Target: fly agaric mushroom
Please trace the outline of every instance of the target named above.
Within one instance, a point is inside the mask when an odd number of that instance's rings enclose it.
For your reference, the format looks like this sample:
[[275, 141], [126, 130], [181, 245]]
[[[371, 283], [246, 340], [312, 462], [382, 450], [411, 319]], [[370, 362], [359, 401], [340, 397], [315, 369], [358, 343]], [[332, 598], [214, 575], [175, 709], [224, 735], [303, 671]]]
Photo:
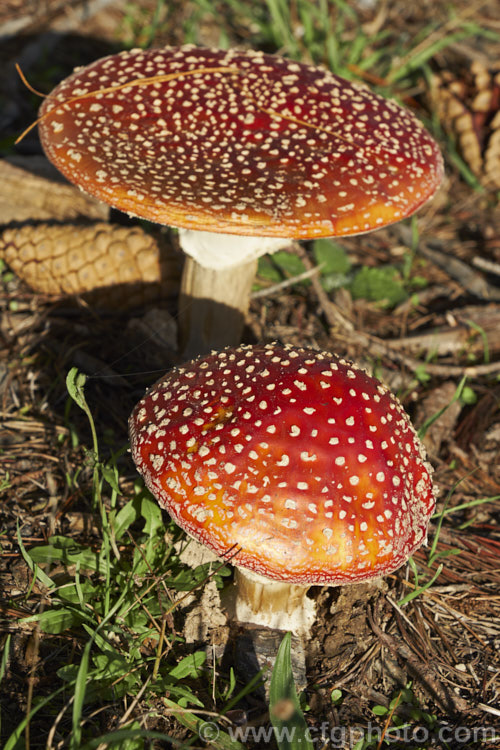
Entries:
[[271, 344], [229, 349], [177, 368], [158, 381], [137, 405], [130, 419], [131, 454], [148, 487], [161, 505], [186, 532], [223, 558], [233, 554], [238, 590], [235, 609], [237, 619], [305, 635], [311, 623], [313, 602], [304, 595], [312, 584], [340, 585], [364, 581], [394, 572], [426, 541], [427, 526], [436, 504], [430, 465], [426, 462], [424, 450], [402, 406], [386, 387], [350, 362], [325, 352]]
[[186, 262], [179, 311], [184, 350], [197, 353], [239, 342], [258, 255], [286, 246], [293, 240], [365, 233], [409, 216], [433, 195], [442, 178], [443, 162], [436, 143], [409, 111], [361, 86], [334, 75], [327, 70], [254, 51], [204, 49], [189, 45], [178, 48], [127, 51], [104, 58], [70, 75], [47, 97], [39, 113], [40, 139], [47, 155], [66, 177], [87, 192], [130, 214], [180, 228], [180, 244], [191, 259]]

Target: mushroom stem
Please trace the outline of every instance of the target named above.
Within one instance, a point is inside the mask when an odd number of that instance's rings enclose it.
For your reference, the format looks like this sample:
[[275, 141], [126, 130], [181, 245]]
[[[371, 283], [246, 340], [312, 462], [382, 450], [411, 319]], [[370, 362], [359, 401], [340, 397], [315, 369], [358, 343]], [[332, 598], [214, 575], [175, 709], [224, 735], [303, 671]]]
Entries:
[[235, 572], [236, 595], [234, 607], [236, 620], [240, 622], [249, 622], [274, 629], [290, 631], [304, 638], [308, 636], [315, 617], [315, 606], [313, 600], [305, 596], [310, 586], [273, 580], [246, 569], [237, 568]]
[[257, 268], [257, 259], [225, 269], [212, 269], [202, 266], [193, 258], [186, 256], [181, 283], [179, 302], [179, 349], [186, 359], [209, 352], [214, 349], [221, 349], [228, 345], [236, 345], [240, 343], [246, 315], [249, 307], [251, 290]]
[[182, 277], [179, 304], [179, 350], [186, 359], [240, 343], [246, 315], [249, 307], [251, 290], [257, 269], [257, 258], [268, 252], [274, 252], [290, 245], [292, 240], [280, 237], [243, 236], [180, 228], [179, 233], [180, 246], [187, 256]]
[[[239, 672], [248, 678], [262, 669], [269, 670], [273, 668], [279, 643], [285, 631], [291, 631], [293, 644], [292, 669], [297, 689], [302, 690], [307, 683], [305, 653], [305, 643], [309, 639], [316, 612], [315, 603], [305, 595], [311, 586], [274, 580], [243, 568], [235, 568], [235, 587], [224, 603], [231, 626], [231, 642]], [[264, 692], [268, 696], [269, 682], [265, 681]]]

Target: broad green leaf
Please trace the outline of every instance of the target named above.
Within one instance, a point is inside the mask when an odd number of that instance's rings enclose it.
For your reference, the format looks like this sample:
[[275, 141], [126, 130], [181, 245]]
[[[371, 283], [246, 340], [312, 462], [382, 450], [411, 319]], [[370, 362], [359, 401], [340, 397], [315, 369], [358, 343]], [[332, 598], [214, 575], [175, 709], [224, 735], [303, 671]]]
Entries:
[[66, 664], [58, 669], [56, 673], [58, 677], [66, 682], [71, 682], [76, 679], [78, 673], [79, 665], [75, 664]]
[[461, 400], [464, 404], [468, 405], [472, 405], [476, 403], [478, 399], [476, 392], [469, 386], [464, 386], [461, 396]]
[[105, 480], [118, 495], [120, 492], [118, 481], [119, 476], [117, 471], [116, 466], [108, 464], [101, 464], [100, 468], [102, 475]]
[[352, 295], [355, 299], [362, 298], [371, 301], [380, 303], [386, 306], [393, 306], [401, 302], [407, 298], [407, 294], [405, 290], [399, 273], [395, 267], [391, 266], [377, 267], [373, 268], [365, 266], [356, 273], [350, 285], [350, 290]]
[[143, 497], [141, 505], [141, 514], [145, 520], [145, 524], [144, 529], [145, 533], [152, 537], [156, 535], [159, 532], [164, 534], [165, 525], [161, 509], [157, 503], [149, 497]]
[[339, 705], [342, 703], [343, 695], [342, 691], [339, 689], [333, 689], [331, 692], [330, 696], [331, 700], [334, 705]]
[[108, 647], [103, 653], [96, 654], [93, 658], [93, 662], [95, 666], [95, 672], [92, 677], [99, 679], [108, 680], [114, 679], [127, 672], [130, 666], [129, 660], [123, 655]]
[[198, 651], [183, 658], [174, 668], [169, 671], [169, 677], [176, 679], [183, 679], [187, 677], [196, 678], [200, 677], [200, 670], [206, 659], [206, 654], [202, 651]]
[[[293, 253], [285, 251], [278, 251], [271, 256], [265, 256], [259, 259], [258, 272], [258, 277], [265, 279], [273, 283], [278, 283], [286, 279], [293, 278], [302, 274], [305, 272], [305, 266], [299, 257]], [[310, 284], [309, 279], [304, 279], [296, 283]]]
[[163, 697], [166, 693], [171, 697], [175, 697], [180, 707], [185, 708], [189, 706], [194, 707], [204, 708], [204, 704], [190, 689], [185, 687], [182, 683], [173, 684], [168, 676], [163, 679], [159, 678], [153, 685], [152, 688], [156, 693]]
[[89, 580], [84, 580], [79, 583], [78, 589], [76, 583], [68, 583], [58, 588], [57, 593], [59, 598], [67, 602], [77, 604], [83, 601], [91, 601], [95, 600], [97, 593], [97, 589]]
[[[166, 585], [180, 591], [188, 591], [202, 582], [213, 572], [214, 567], [213, 563], [205, 563], [193, 569], [184, 568], [174, 577], [166, 580]], [[230, 575], [230, 569], [224, 566], [217, 571], [215, 576], [216, 582], [220, 575], [221, 577]]]
[[258, 267], [258, 275], [261, 279], [265, 279], [273, 283], [279, 283], [282, 279], [281, 275], [279, 271], [274, 265], [270, 257], [268, 256], [263, 256], [259, 258]]
[[83, 618], [79, 618], [76, 612], [68, 609], [52, 607], [36, 615], [42, 632], [53, 634], [59, 634], [70, 628], [80, 623]]
[[83, 627], [92, 638], [93, 643], [103, 652], [109, 650], [113, 650], [106, 639], [99, 631], [98, 629], [94, 629], [90, 626], [84, 623]]
[[79, 563], [82, 570], [91, 570], [102, 573], [106, 572], [107, 566], [105, 561], [98, 552], [86, 548], [82, 548], [72, 540], [68, 540], [62, 537], [53, 538], [51, 544], [35, 547], [29, 551], [34, 561], [40, 563], [48, 563], [58, 560], [68, 565]]
[[116, 540], [120, 539], [125, 531], [139, 518], [141, 511], [141, 499], [137, 496], [136, 496], [124, 505], [118, 512], [114, 518], [110, 517], [110, 524], [112, 527]]
[[318, 265], [322, 265], [322, 275], [337, 274], [347, 274], [352, 266], [346, 253], [342, 247], [330, 239], [325, 238], [314, 241], [313, 252], [315, 260]]
[[296, 254], [283, 251], [275, 252], [272, 257], [273, 262], [278, 266], [283, 273], [285, 277], [290, 278], [304, 273], [305, 269], [303, 262]]
[[84, 394], [84, 388], [87, 378], [85, 374], [79, 372], [77, 368], [73, 367], [68, 373], [66, 379], [66, 385], [68, 393], [75, 402], [82, 410], [87, 411], [88, 409]]

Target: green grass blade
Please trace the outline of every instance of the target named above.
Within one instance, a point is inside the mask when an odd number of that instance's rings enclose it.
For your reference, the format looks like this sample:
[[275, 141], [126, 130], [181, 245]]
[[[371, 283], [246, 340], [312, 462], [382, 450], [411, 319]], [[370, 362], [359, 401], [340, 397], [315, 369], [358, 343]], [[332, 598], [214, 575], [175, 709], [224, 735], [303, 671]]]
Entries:
[[489, 503], [494, 503], [500, 500], [500, 495], [497, 495], [485, 498], [480, 498], [469, 501], [446, 509], [441, 512], [436, 513], [432, 516], [432, 520], [440, 517], [440, 515], [446, 516], [462, 510], [463, 510]]
[[266, 0], [267, 7], [271, 18], [271, 27], [273, 31], [276, 44], [278, 48], [284, 48], [290, 56], [295, 57], [299, 56], [299, 48], [291, 30], [290, 11], [287, 3], [282, 0]]
[[311, 740], [306, 722], [301, 709], [294, 682], [291, 664], [291, 633], [287, 633], [279, 647], [271, 679], [269, 696], [270, 704], [270, 716], [274, 729], [275, 737], [279, 750], [313, 750], [314, 746]]
[[443, 564], [440, 564], [437, 569], [435, 573], [429, 581], [425, 584], [414, 590], [407, 595], [402, 599], [398, 601], [398, 606], [402, 607], [404, 605], [418, 596], [423, 592], [432, 586], [442, 571], [443, 567]]
[[419, 429], [418, 432], [420, 439], [424, 438], [428, 429], [436, 422], [451, 405], [460, 399], [468, 377], [464, 375], [458, 385], [452, 397], [449, 402], [435, 413], [429, 417]]
[[475, 25], [468, 25], [464, 28], [453, 33], [445, 34], [431, 43], [422, 46], [422, 48], [412, 53], [407, 61], [392, 70], [387, 79], [392, 84], [403, 79], [421, 67], [440, 52], [454, 44], [458, 43], [469, 37], [473, 36], [480, 35], [481, 31], [480, 27]]
[[225, 714], [236, 705], [246, 696], [250, 694], [256, 686], [260, 687], [263, 682], [263, 672], [259, 671], [258, 673], [254, 675], [250, 681], [234, 696], [225, 704], [224, 709], [222, 713]]
[[90, 652], [93, 641], [89, 640], [86, 644], [82, 657], [79, 668], [75, 686], [73, 707], [72, 716], [73, 729], [69, 747], [72, 750], [78, 750], [81, 746], [81, 718], [87, 684], [87, 677], [89, 664]]
[[21, 722], [11, 734], [4, 745], [3, 750], [16, 750], [21, 747], [19, 742], [23, 732], [28, 724], [37, 713], [60, 694], [67, 690], [67, 685], [63, 685], [63, 686], [39, 702]]
[[8, 634], [5, 641], [0, 664], [0, 682], [1, 682], [5, 674], [7, 668], [7, 664], [9, 659], [9, 652], [10, 648], [11, 634]]
[[33, 573], [35, 580], [37, 579], [50, 590], [54, 588], [54, 583], [50, 577], [43, 572], [32, 558], [25, 548], [22, 539], [18, 523], [17, 530], [17, 540], [23, 557], [29, 568]]

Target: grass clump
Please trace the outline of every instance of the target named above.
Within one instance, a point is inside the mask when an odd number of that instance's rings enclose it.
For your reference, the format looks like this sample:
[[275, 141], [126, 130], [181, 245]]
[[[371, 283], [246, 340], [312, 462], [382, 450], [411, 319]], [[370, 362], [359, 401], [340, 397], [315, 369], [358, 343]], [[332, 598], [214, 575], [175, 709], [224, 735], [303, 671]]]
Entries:
[[[206, 682], [204, 650], [189, 651], [176, 631], [172, 613], [185, 596], [211, 577], [220, 588], [229, 572], [223, 565], [212, 572], [206, 564], [192, 569], [180, 562], [178, 542], [183, 539], [182, 532], [172, 523], [167, 525], [158, 504], [139, 482], [135, 483], [131, 497], [122, 501], [116, 457], [107, 462], [101, 462], [94, 422], [84, 396], [85, 377], [72, 369], [67, 380], [69, 393], [88, 416], [93, 438], [93, 502], [100, 520], [100, 530], [90, 544], [83, 544], [68, 536], [54, 535], [46, 543], [27, 550], [18, 530], [18, 542], [22, 555], [32, 574], [31, 591], [35, 586], [41, 595], [39, 612], [23, 619], [21, 625], [39, 635], [65, 636], [73, 647], [62, 654], [54, 678], [61, 686], [47, 695], [32, 697], [26, 717], [7, 739], [4, 750], [15, 750], [36, 714], [42, 709], [55, 717], [48, 736], [64, 738], [71, 749], [96, 747], [96, 725], [91, 709], [107, 704], [112, 705], [130, 696], [150, 702], [169, 695], [168, 715], [195, 709], [205, 710], [199, 687]], [[145, 738], [171, 739], [167, 734], [146, 730], [131, 717], [132, 711], [121, 712], [118, 727], [99, 739], [109, 746], [139, 748]], [[9, 659], [10, 639], [4, 643], [0, 678]]]

